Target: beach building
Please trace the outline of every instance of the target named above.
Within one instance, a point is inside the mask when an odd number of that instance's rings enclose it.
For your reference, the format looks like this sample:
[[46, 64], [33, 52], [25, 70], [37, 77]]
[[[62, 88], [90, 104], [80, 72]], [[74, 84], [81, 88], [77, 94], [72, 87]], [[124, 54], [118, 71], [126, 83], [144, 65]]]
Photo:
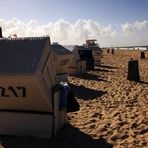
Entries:
[[147, 47], [135, 47], [135, 50], [146, 51], [147, 49]]
[[[65, 73], [65, 68], [63, 71], [63, 63], [69, 62], [69, 56], [65, 55], [65, 56], [61, 53], [64, 57], [63, 59], [68, 61], [62, 61], [60, 68], [59, 66], [60, 72], [54, 64], [52, 54], [52, 48], [55, 46], [51, 46], [49, 37], [40, 37], [18, 38], [3, 38], [1, 33], [0, 42], [0, 135], [22, 135], [35, 136], [43, 138], [50, 138], [58, 132], [63, 126], [67, 121], [67, 114], [65, 110], [66, 107], [65, 98], [60, 97], [61, 91], [59, 83], [56, 79], [56, 75], [62, 72]], [[61, 60], [62, 60], [60, 56], [57, 60], [58, 65]]]

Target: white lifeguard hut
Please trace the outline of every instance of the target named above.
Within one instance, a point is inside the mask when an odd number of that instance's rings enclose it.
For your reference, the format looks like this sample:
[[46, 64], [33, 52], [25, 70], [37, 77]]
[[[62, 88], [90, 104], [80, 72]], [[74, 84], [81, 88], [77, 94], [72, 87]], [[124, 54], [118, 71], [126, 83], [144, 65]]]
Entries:
[[1, 34], [0, 41], [0, 135], [20, 135], [35, 136], [43, 138], [51, 138], [51, 136], [56, 134], [63, 126], [67, 121], [67, 114], [65, 109], [60, 110], [60, 91], [59, 84], [56, 80], [56, 75], [55, 71], [59, 69], [54, 68], [53, 60], [51, 54], [51, 50], [52, 50], [49, 37], [40, 37], [18, 38], [2, 38]]

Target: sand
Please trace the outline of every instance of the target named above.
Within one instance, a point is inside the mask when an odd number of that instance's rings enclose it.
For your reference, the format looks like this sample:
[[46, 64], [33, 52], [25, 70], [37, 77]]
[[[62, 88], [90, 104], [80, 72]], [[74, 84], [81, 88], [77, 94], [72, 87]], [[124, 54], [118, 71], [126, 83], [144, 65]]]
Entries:
[[[96, 67], [94, 71], [89, 71], [86, 75], [80, 76], [70, 76], [69, 81], [72, 89], [77, 99], [80, 104], [80, 111], [68, 114], [69, 116], [69, 122], [57, 135], [57, 136], [50, 140], [46, 140], [29, 137], [16, 137], [0, 136], [1, 146], [8, 148], [26, 148], [30, 147], [37, 148], [41, 147], [44, 148], [48, 147], [59, 148], [63, 147], [66, 148], [109, 148], [113, 147], [118, 148], [137, 148], [141, 147], [144, 148], [148, 147], [148, 101], [148, 51], [145, 51], [146, 59], [140, 59], [140, 51], [115, 51], [114, 56], [110, 53], [106, 53], [106, 49], [103, 54], [102, 63], [101, 67]], [[128, 81], [127, 79], [128, 62], [131, 57], [139, 60], [140, 83]]]
[[[104, 52], [101, 68], [100, 66], [93, 71], [88, 72], [86, 76], [76, 77], [70, 77], [70, 82], [79, 102], [81, 106], [81, 110], [75, 114], [69, 114], [70, 118], [70, 123], [74, 126], [78, 128], [85, 133], [91, 136], [92, 138], [97, 139], [100, 137], [104, 138], [109, 143], [114, 145], [114, 147], [146, 147], [148, 142], [148, 101], [148, 50], [145, 54], [147, 59], [140, 59], [140, 51], [115, 51], [114, 55]], [[140, 83], [132, 82], [127, 80], [128, 61], [131, 58], [137, 59], [139, 61]]]

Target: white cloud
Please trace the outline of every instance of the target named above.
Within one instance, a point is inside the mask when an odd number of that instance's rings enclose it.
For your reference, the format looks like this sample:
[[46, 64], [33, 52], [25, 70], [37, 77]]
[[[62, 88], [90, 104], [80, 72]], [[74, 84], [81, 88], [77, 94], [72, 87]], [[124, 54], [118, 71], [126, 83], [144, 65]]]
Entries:
[[142, 21], [137, 21], [133, 23], [128, 23], [128, 22], [124, 24], [121, 25], [121, 27], [123, 34], [119, 37], [122, 41], [123, 45], [148, 45], [148, 21], [146, 20]]
[[[89, 19], [89, 20], [80, 19], [78, 20], [74, 23], [73, 24], [67, 21], [61, 19], [56, 22], [50, 22], [46, 24], [42, 25], [36, 20], [31, 20], [27, 23], [25, 23], [20, 20], [16, 18], [12, 18], [11, 20], [0, 19], [0, 26], [2, 26], [3, 32], [3, 36], [6, 37], [10, 36], [10, 34], [17, 34], [18, 37], [39, 36], [44, 36], [49, 35], [51, 39], [51, 42], [59, 42], [62, 44], [82, 44], [84, 43], [86, 39], [94, 38], [97, 39], [101, 46], [108, 46], [115, 45], [113, 46], [142, 45], [146, 45], [148, 40], [148, 21], [145, 20], [141, 22], [137, 21], [133, 23], [126, 23], [121, 25], [122, 32], [121, 30], [114, 30], [111, 24], [104, 26], [94, 21]], [[142, 32], [140, 31], [145, 30]]]
[[140, 29], [144, 28], [148, 28], [148, 21], [144, 20], [145, 21], [139, 22], [138, 21], [134, 23], [135, 28]]
[[130, 33], [135, 32], [139, 30], [147, 28], [148, 30], [148, 21], [145, 20], [140, 22], [138, 21], [137, 21], [132, 24], [128, 23], [128, 22], [124, 24], [120, 25], [122, 26], [122, 31], [125, 33]]
[[3, 30], [3, 36], [7, 37], [11, 34], [17, 34], [18, 37], [38, 36], [40, 36], [49, 35], [51, 37], [51, 41], [57, 41], [62, 43], [63, 44], [83, 44], [86, 39], [91, 38], [97, 38], [102, 36], [102, 37], [106, 36], [111, 37], [109, 36], [113, 36], [117, 33], [112, 29], [111, 25], [105, 26], [101, 26], [97, 23], [92, 20], [84, 20], [80, 19], [78, 20], [73, 24], [70, 23], [64, 20], [59, 20], [56, 22], [49, 22], [49, 23], [45, 25], [41, 25], [36, 21], [38, 20], [32, 20], [27, 23], [25, 23], [21, 21], [16, 18], [12, 18], [11, 20], [7, 21], [4, 19], [0, 19], [0, 26], [2, 26]]

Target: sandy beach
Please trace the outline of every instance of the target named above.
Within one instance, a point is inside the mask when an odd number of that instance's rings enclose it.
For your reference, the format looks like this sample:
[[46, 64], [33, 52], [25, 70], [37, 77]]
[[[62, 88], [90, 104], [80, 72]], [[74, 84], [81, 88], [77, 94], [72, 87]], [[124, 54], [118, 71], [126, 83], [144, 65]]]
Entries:
[[[70, 81], [75, 91], [75, 95], [77, 96], [81, 106], [81, 110], [75, 114], [70, 114], [70, 122], [73, 126], [77, 127], [82, 131], [86, 133], [95, 139], [102, 137], [108, 142], [116, 147], [147, 147], [148, 139], [145, 138], [148, 137], [148, 121], [147, 116], [148, 106], [147, 102], [148, 96], [148, 52], [144, 52], [147, 58], [142, 60], [140, 58], [140, 51], [115, 51], [114, 56], [110, 53], [104, 53], [102, 60], [102, 65], [94, 71], [88, 72], [86, 76], [78, 77], [70, 77]], [[132, 82], [128, 81], [127, 78], [128, 62], [130, 58], [138, 59], [139, 63], [140, 83]]]
[[[20, 137], [0, 136], [1, 146], [8, 148], [48, 148], [46, 147], [59, 148], [63, 147], [66, 148], [109, 148], [113, 147], [118, 148], [144, 148], [148, 147], [148, 101], [147, 103], [148, 95], [148, 51], [145, 51], [146, 59], [140, 59], [140, 51], [123, 51], [117, 50], [113, 55], [110, 53], [106, 53], [106, 49], [103, 54], [102, 63], [101, 67], [96, 67], [94, 71], [89, 71], [86, 75], [80, 76], [69, 76], [69, 82], [74, 93], [77, 99], [80, 104], [80, 110], [77, 112], [69, 113], [69, 122], [57, 135], [57, 136], [50, 140], [46, 140], [29, 137]], [[138, 83], [127, 80], [128, 62], [130, 58], [138, 59], [139, 63], [140, 82]]]

